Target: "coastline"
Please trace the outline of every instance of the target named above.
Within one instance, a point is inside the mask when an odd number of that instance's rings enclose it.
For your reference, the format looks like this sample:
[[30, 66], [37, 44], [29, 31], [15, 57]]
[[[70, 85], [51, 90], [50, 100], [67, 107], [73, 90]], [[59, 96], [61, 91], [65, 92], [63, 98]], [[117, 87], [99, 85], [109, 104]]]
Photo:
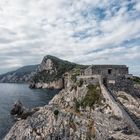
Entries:
[[[86, 98], [89, 91], [89, 86], [88, 88], [89, 83], [85, 83], [82, 85], [76, 86], [77, 83], [71, 81], [67, 87], [68, 88], [63, 89], [56, 95], [53, 98], [49, 103], [50, 104], [43, 106], [45, 107], [40, 107], [39, 111], [36, 112], [31, 116], [24, 120], [17, 121], [3, 140], [20, 140], [24, 139], [27, 140], [31, 140], [35, 139], [40, 140], [44, 139], [46, 140], [59, 138], [57, 139], [71, 139], [84, 140], [90, 138], [99, 140], [104, 139], [108, 139], [113, 137], [115, 138], [119, 138], [119, 136], [127, 138], [125, 139], [131, 138], [135, 138], [139, 140], [139, 137], [134, 133], [132, 128], [128, 124], [126, 121], [118, 116], [114, 115], [114, 110], [108, 105], [107, 100], [105, 102], [101, 96], [98, 104], [92, 105], [95, 107], [84, 106], [79, 106], [79, 102]], [[94, 83], [93, 88], [96, 87], [97, 92], [100, 92], [98, 85], [98, 79], [94, 79]], [[121, 133], [127, 128], [131, 133], [129, 134]], [[98, 125], [101, 123], [103, 125]]]
[[59, 90], [52, 90], [40, 89], [36, 89], [36, 90], [28, 88], [28, 85], [22, 84], [13, 84], [1, 83], [0, 86], [0, 107], [0, 118], [2, 119], [0, 123], [0, 139], [8, 133], [11, 127], [15, 124], [15, 117], [10, 115], [10, 110], [11, 110], [13, 106], [15, 101], [20, 100], [26, 108], [27, 108], [31, 109], [39, 106], [43, 106], [49, 103], [47, 102], [52, 99], [52, 97], [56, 94], [58, 94]]

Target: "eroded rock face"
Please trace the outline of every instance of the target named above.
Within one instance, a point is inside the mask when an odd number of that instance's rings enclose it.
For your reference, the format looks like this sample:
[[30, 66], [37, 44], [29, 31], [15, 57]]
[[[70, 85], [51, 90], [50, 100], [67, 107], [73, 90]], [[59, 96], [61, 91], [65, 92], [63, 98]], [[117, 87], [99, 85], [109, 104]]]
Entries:
[[39, 65], [36, 73], [32, 79], [30, 85], [31, 88], [47, 88], [62, 89], [64, 86], [64, 79], [63, 74], [64, 76], [65, 72], [67, 72], [71, 70], [75, 67], [76, 67], [77, 64], [72, 63], [67, 61], [62, 60], [53, 56], [52, 56], [49, 55], [45, 56], [41, 64]]
[[119, 91], [117, 94], [117, 96], [118, 100], [122, 103], [126, 110], [129, 114], [132, 119], [140, 130], [140, 98], [136, 97], [138, 96], [133, 97], [133, 96], [125, 92]]
[[38, 83], [32, 83], [30, 84], [30, 88], [42, 88], [55, 89], [62, 89], [64, 86], [63, 79], [62, 78], [60, 79], [59, 80], [47, 83], [42, 83], [44, 82]]
[[[98, 91], [100, 91], [100, 86], [95, 84], [92, 89], [88, 84], [90, 83], [85, 83], [79, 86], [75, 86], [78, 84], [74, 83], [65, 89], [61, 90], [59, 94], [58, 94], [50, 101], [48, 105], [42, 107], [35, 113], [31, 116], [24, 120], [18, 121], [11, 129], [4, 139], [5, 140], [50, 140], [50, 139], [54, 140], [58, 139], [65, 140], [90, 140], [88, 139], [95, 140], [93, 139], [100, 140], [116, 139], [118, 140], [130, 138], [135, 138], [140, 139], [123, 119], [119, 117], [114, 115], [114, 113], [112, 109], [107, 103], [102, 96], [102, 93]], [[100, 98], [98, 102], [93, 103], [89, 97], [92, 90], [93, 96], [99, 96], [94, 93], [99, 93]], [[87, 106], [87, 100], [89, 104]]]
[[129, 94], [128, 94], [125, 92], [120, 91], [117, 93], [117, 97], [120, 101], [128, 110], [134, 114], [139, 118], [140, 118], [140, 99], [136, 97], [135, 98]]
[[42, 62], [39, 66], [38, 70], [40, 71], [47, 70], [53, 70], [54, 66], [54, 65], [51, 59], [48, 59], [45, 57]]

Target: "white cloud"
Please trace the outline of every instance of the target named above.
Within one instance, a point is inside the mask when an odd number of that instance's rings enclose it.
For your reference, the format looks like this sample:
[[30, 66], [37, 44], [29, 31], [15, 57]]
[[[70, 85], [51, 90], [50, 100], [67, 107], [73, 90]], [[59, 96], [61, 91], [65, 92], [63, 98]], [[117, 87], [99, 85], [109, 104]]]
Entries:
[[[29, 1], [21, 0], [14, 0], [10, 1], [0, 0], [0, 35], [1, 33], [0, 42], [0, 59], [4, 63], [0, 65], [9, 65], [9, 69], [13, 65], [18, 66], [30, 64], [35, 63], [39, 63], [44, 55], [48, 54], [55, 55], [58, 57], [72, 61], [86, 64], [87, 63], [109, 63], [126, 64], [130, 66], [135, 60], [135, 66], [131, 67], [133, 73], [135, 68], [140, 64], [138, 60], [140, 56], [138, 52], [140, 47], [140, 43], [137, 41], [140, 37], [140, 21], [138, 12], [139, 12], [140, 2], [137, 0], [133, 1], [121, 0], [111, 0], [113, 1], [105, 0], [77, 0], [79, 1], [71, 0], [46, 0], [27, 0]], [[7, 61], [13, 62], [12, 64], [6, 63], [2, 60], [4, 59]], [[135, 40], [135, 42], [131, 42], [131, 40]], [[125, 42], [129, 41], [129, 43]], [[10, 60], [8, 59], [13, 58]]]

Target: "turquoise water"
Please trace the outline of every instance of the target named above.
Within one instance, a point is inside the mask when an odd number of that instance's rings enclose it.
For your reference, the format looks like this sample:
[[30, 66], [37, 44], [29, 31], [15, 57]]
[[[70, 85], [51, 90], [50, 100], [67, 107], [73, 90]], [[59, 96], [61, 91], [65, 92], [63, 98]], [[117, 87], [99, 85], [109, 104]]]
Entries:
[[59, 90], [55, 90], [39, 89], [32, 89], [28, 88], [28, 85], [24, 84], [0, 84], [0, 140], [2, 139], [9, 130], [11, 127], [15, 122], [13, 116], [10, 115], [10, 111], [15, 101], [20, 100], [23, 104], [26, 107], [31, 108], [46, 105], [54, 96], [56, 94], [60, 91]]

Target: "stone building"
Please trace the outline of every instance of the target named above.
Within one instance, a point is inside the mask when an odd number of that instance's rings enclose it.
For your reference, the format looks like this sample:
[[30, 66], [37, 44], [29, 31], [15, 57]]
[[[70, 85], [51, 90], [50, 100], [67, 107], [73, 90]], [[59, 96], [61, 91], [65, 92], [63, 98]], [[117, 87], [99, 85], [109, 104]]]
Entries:
[[85, 68], [84, 74], [85, 76], [100, 75], [101, 75], [104, 85], [111, 88], [115, 88], [115, 90], [124, 90], [129, 88], [127, 87], [133, 85], [131, 84], [131, 80], [128, 79], [131, 78], [132, 75], [129, 74], [129, 70], [127, 66], [125, 65], [92, 65], [90, 66], [86, 69]]
[[112, 76], [124, 75], [128, 74], [128, 67], [125, 65], [92, 65], [85, 70], [85, 75], [98, 75], [109, 76], [113, 75]]

